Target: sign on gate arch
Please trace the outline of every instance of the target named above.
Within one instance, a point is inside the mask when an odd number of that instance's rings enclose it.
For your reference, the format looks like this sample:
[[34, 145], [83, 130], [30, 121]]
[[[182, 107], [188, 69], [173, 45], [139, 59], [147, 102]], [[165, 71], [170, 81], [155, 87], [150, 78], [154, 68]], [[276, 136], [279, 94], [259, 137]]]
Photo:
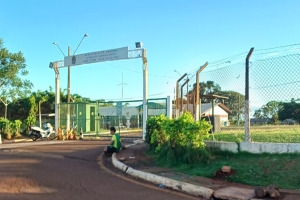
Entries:
[[[128, 47], [124, 47], [120, 48], [105, 50], [74, 55], [72, 56], [65, 56], [63, 61], [58, 61], [50, 62], [49, 68], [54, 69], [56, 75], [55, 80], [55, 128], [57, 131], [60, 125], [59, 112], [60, 112], [59, 108], [60, 96], [59, 97], [60, 91], [60, 79], [59, 68], [71, 66], [75, 66], [100, 62], [119, 60], [131, 59], [142, 58], [143, 66], [143, 124], [142, 122], [143, 130], [143, 138], [145, 138], [146, 130], [147, 111], [148, 89], [148, 64], [146, 56], [146, 49], [142, 48], [136, 45], [137, 49], [129, 50]], [[67, 113], [67, 130], [70, 126], [70, 113]], [[135, 44], [141, 44], [140, 42]]]

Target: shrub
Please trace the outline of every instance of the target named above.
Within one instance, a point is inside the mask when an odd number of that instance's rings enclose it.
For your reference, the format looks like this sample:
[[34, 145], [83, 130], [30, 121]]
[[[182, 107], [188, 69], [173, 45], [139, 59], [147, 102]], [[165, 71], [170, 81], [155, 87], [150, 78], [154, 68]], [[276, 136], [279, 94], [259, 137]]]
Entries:
[[147, 119], [146, 125], [146, 129], [145, 142], [149, 144], [150, 148], [151, 149], [152, 149], [156, 148], [158, 144], [157, 142], [152, 142], [151, 144], [151, 138], [155, 131], [155, 134], [159, 134], [156, 132], [161, 132], [161, 125], [163, 121], [167, 120], [167, 118], [163, 115], [159, 115], [161, 116], [153, 116]]
[[169, 162], [173, 162], [196, 163], [205, 160], [209, 157], [208, 153], [205, 149], [205, 144], [203, 140], [209, 137], [209, 131], [212, 126], [207, 122], [203, 120], [195, 122], [190, 112], [186, 112], [177, 119], [169, 119], [162, 115], [158, 117], [154, 117], [147, 120], [147, 123], [149, 130], [147, 128], [148, 134], [146, 140], [149, 144], [149, 137], [151, 138], [150, 141], [151, 148], [154, 148], [156, 153], [163, 159], [165, 159]]
[[4, 132], [7, 128], [9, 125], [9, 120], [1, 117], [0, 120], [0, 126], [1, 132]]

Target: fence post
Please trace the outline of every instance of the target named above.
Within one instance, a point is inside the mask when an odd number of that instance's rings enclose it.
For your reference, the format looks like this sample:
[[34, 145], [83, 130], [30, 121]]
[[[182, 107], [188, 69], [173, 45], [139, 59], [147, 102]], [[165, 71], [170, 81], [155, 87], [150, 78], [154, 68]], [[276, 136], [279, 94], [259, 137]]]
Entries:
[[189, 79], [187, 78], [183, 85], [181, 87], [181, 108], [180, 111], [182, 115], [183, 112], [183, 88], [189, 81]]
[[167, 96], [167, 100], [166, 104], [167, 108], [167, 117], [171, 119], [172, 119], [172, 101], [170, 96]]
[[[176, 85], [176, 100], [175, 98], [176, 108], [175, 110], [176, 118], [180, 115], [179, 111], [180, 112], [182, 108], [181, 106], [181, 109], [177, 109], [179, 108], [178, 95], [179, 87], [179, 83], [186, 75], [187, 77], [187, 73], [184, 74], [184, 75], [177, 80]], [[182, 101], [182, 96], [181, 98], [181, 103]]]
[[249, 52], [246, 58], [246, 75], [245, 82], [246, 80], [245, 87], [245, 142], [251, 142], [250, 129], [250, 117], [249, 94], [249, 60], [253, 52], [254, 48], [252, 47]]
[[208, 62], [206, 62], [203, 66], [202, 65], [198, 71], [197, 70], [196, 79], [196, 102], [195, 102], [196, 104], [195, 121], [199, 121], [200, 118], [201, 120], [201, 108], [200, 91], [200, 73], [208, 64]]

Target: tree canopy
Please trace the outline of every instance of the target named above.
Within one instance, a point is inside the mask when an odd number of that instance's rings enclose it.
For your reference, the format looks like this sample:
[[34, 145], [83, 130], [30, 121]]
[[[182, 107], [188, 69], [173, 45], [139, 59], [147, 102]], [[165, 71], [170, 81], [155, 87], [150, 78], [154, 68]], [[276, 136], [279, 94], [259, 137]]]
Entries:
[[26, 69], [25, 59], [21, 51], [14, 53], [9, 52], [3, 45], [3, 41], [0, 37], [0, 98], [2, 102], [6, 107], [5, 112], [5, 118], [7, 114], [7, 107], [9, 103], [15, 100], [19, 97], [24, 97], [31, 92], [30, 90], [33, 85], [30, 81], [22, 78], [28, 75], [28, 71]]

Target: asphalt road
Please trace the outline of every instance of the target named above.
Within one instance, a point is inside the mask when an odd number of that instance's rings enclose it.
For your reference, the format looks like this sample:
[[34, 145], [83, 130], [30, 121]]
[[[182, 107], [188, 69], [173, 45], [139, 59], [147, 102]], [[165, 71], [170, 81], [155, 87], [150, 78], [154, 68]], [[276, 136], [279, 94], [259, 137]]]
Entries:
[[131, 199], [129, 200], [140, 199], [146, 200], [155, 199], [173, 200], [192, 199], [198, 199], [200, 198], [190, 197], [176, 192], [158, 188], [148, 187], [138, 182], [128, 181], [112, 174], [101, 168], [98, 162], [103, 149], [107, 142], [101, 141], [39, 141], [16, 144], [0, 144], [0, 199], [19, 200], [55, 199], [59, 200], [63, 199], [70, 200], [117, 199]]

